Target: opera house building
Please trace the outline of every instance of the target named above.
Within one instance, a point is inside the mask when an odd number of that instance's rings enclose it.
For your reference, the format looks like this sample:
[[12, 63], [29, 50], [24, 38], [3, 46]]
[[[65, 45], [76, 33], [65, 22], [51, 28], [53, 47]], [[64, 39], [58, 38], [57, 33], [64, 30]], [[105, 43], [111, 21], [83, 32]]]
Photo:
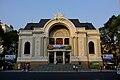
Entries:
[[54, 64], [58, 63], [65, 64], [79, 64], [83, 65], [87, 67], [89, 61], [90, 62], [97, 62], [101, 64], [102, 63], [101, 54], [100, 39], [100, 35], [99, 30], [95, 30], [97, 29], [91, 24], [93, 23], [82, 23], [77, 19], [70, 19], [64, 18], [63, 14], [57, 13], [54, 18], [50, 19], [42, 19], [37, 23], [28, 23], [25, 27], [25, 28], [20, 30], [19, 33], [19, 39], [18, 54], [17, 63], [20, 64], [25, 62], [29, 62], [32, 68], [38, 65], [47, 64]]

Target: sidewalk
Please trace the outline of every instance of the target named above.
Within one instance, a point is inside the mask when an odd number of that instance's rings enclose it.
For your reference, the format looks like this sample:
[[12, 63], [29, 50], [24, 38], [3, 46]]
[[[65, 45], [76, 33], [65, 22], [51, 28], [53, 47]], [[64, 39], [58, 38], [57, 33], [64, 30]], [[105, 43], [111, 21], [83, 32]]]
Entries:
[[16, 70], [6, 70], [0, 71], [1, 72], [116, 72], [116, 70], [100, 70], [92, 69], [90, 70], [85, 70], [73, 71], [28, 71]]

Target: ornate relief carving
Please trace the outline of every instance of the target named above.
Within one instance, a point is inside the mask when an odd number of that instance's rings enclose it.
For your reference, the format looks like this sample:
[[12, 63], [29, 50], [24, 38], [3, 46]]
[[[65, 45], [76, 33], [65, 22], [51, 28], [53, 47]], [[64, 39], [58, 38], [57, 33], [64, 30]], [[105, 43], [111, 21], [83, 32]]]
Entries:
[[63, 37], [64, 34], [62, 33], [64, 32], [59, 31], [55, 32], [56, 33], [52, 36], [57, 37]]
[[60, 30], [55, 31], [53, 35], [50, 36], [57, 37], [69, 37], [70, 35], [68, 30], [64, 29], [60, 29]]

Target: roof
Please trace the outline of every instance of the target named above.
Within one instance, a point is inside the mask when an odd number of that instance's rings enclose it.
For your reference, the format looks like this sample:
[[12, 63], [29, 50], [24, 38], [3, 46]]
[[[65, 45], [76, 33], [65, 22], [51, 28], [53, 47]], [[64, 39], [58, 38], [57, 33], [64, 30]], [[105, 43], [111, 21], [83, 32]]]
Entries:
[[27, 23], [27, 24], [24, 29], [27, 30], [32, 30], [34, 26], [35, 27], [39, 27], [39, 23]]
[[51, 19], [41, 19], [39, 23], [39, 26], [42, 27]]
[[85, 29], [86, 29], [89, 30], [87, 29], [95, 30], [96, 28], [91, 24], [93, 23], [80, 23], [80, 26], [85, 27]]
[[[69, 19], [75, 26], [76, 27], [85, 27], [86, 31], [87, 30], [91, 29], [89, 30], [95, 30], [95, 27], [91, 24], [93, 23], [80, 23], [78, 19]], [[27, 24], [24, 29], [27, 30], [32, 30], [34, 26], [35, 27], [44, 27], [44, 25], [51, 19], [42, 19], [38, 22], [40, 23], [27, 23]]]

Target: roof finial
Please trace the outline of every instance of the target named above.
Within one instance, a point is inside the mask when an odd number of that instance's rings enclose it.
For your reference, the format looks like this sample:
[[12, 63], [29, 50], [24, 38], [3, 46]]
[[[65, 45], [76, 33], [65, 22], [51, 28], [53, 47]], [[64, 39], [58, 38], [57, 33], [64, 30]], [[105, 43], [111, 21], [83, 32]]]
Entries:
[[56, 14], [55, 13], [55, 18], [63, 18], [65, 16], [59, 12]]

